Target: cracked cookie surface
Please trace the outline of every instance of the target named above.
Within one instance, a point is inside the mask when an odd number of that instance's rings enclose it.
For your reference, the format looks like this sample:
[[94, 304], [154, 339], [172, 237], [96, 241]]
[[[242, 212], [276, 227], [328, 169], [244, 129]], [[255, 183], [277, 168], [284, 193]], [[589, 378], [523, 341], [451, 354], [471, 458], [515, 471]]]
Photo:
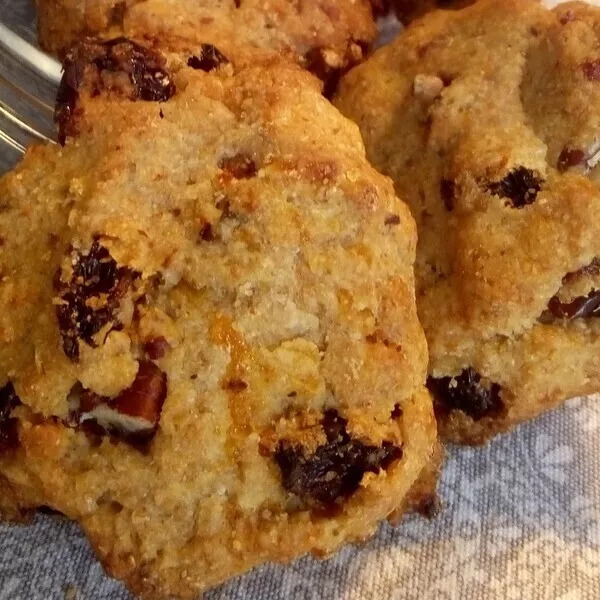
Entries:
[[600, 201], [599, 172], [600, 142], [599, 9], [583, 3], [566, 3], [551, 11], [530, 0], [483, 0], [466, 9], [431, 13], [408, 28], [404, 34], [342, 79], [336, 105], [360, 127], [371, 163], [393, 179], [399, 196], [409, 204], [420, 232], [416, 267], [418, 308], [430, 347], [430, 380], [443, 437], [452, 441], [478, 443], [567, 399], [600, 391], [600, 368], [597, 358], [600, 347], [600, 288], [598, 261], [600, 254]]
[[[44, 505], [79, 521], [107, 570], [145, 598], [194, 597], [200, 591], [265, 561], [288, 561], [308, 551], [327, 556], [343, 543], [368, 537], [379, 523], [410, 501], [415, 507], [431, 501], [430, 484], [435, 476], [436, 428], [431, 399], [426, 389], [426, 344], [416, 313], [412, 267], [416, 243], [415, 223], [388, 181], [367, 164], [359, 132], [320, 95], [318, 80], [292, 64], [272, 65], [271, 69], [235, 66], [220, 49], [201, 47], [193, 54], [164, 54], [124, 39], [110, 44], [86, 43], [68, 55], [57, 114], [65, 146], [32, 146], [19, 166], [0, 180], [0, 305], [0, 512], [7, 517]], [[412, 487], [425, 469], [424, 489]]]

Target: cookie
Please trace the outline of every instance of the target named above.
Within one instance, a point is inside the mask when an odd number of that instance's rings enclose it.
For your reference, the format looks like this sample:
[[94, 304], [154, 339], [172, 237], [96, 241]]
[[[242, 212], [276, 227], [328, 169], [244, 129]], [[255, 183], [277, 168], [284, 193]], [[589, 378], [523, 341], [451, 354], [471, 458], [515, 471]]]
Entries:
[[567, 3], [551, 12], [529, 0], [483, 0], [463, 11], [434, 11], [407, 29], [400, 37], [343, 78], [336, 105], [359, 124], [371, 162], [394, 180], [398, 195], [408, 203], [417, 222], [420, 240], [417, 255], [417, 304], [430, 349], [430, 387], [434, 394], [442, 437], [457, 442], [478, 443], [576, 395], [600, 391], [600, 260], [600, 199], [597, 134], [600, 123], [600, 9], [581, 3]]
[[227, 0], [219, 2], [212, 0], [101, 0], [94, 2], [82, 2], [71, 0], [38, 0], [38, 21], [40, 42], [46, 50], [59, 54], [74, 41], [88, 35], [110, 38], [122, 36], [163, 42], [173, 38], [181, 38], [197, 43], [210, 43], [218, 47], [230, 57], [240, 61], [243, 57], [253, 60], [262, 55], [275, 53], [289, 56], [325, 79], [361, 60], [377, 33], [373, 13], [376, 8], [370, 0], [304, 0], [298, 3], [287, 0]]
[[426, 343], [416, 312], [412, 267], [417, 235], [408, 208], [396, 198], [391, 182], [368, 165], [357, 126], [346, 120], [320, 95], [318, 80], [289, 62], [263, 67], [238, 67], [215, 47], [202, 46], [195, 55], [166, 54], [126, 40], [102, 44], [87, 42], [68, 55], [57, 114], [65, 146], [32, 146], [17, 169], [0, 179], [0, 272], [0, 385], [0, 509], [7, 518], [42, 505], [79, 522], [107, 570], [145, 598], [194, 597], [204, 589], [266, 561], [287, 561], [308, 552], [327, 556], [343, 543], [368, 537], [380, 521], [404, 505], [421, 471], [428, 492], [436, 444], [436, 422], [426, 380]]

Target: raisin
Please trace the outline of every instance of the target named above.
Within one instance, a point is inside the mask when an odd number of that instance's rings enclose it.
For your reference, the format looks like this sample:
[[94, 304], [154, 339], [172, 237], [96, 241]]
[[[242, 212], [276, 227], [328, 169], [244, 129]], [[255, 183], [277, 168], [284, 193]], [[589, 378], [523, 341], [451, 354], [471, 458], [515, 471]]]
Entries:
[[241, 179], [254, 177], [257, 172], [255, 163], [251, 158], [243, 154], [237, 154], [233, 156], [224, 158], [220, 161], [219, 166], [225, 173], [236, 179]]
[[446, 210], [450, 212], [454, 209], [454, 207], [456, 188], [454, 181], [449, 179], [442, 179], [440, 183], [440, 195], [444, 203]]
[[468, 368], [456, 377], [429, 378], [427, 384], [434, 398], [437, 408], [444, 411], [454, 409], [462, 411], [476, 421], [484, 417], [495, 416], [501, 412], [504, 406], [500, 396], [501, 388], [498, 384], [485, 380], [473, 368]]
[[96, 347], [94, 336], [107, 324], [113, 322], [113, 328], [121, 326], [114, 317], [121, 299], [131, 285], [132, 281], [138, 274], [125, 267], [119, 267], [106, 248], [95, 241], [87, 254], [76, 254], [71, 279], [67, 282], [62, 282], [60, 268], [54, 279], [54, 285], [59, 297], [59, 302], [55, 308], [62, 340], [63, 351], [72, 360], [77, 360], [79, 356], [79, 340], [83, 340], [91, 346]]
[[541, 315], [539, 320], [543, 323], [550, 323], [556, 320], [565, 320], [569, 321], [582, 318], [600, 317], [600, 290], [593, 290], [586, 296], [578, 297], [567, 303], [562, 303], [556, 295], [549, 301], [547, 310]]
[[190, 57], [187, 62], [188, 66], [194, 69], [209, 72], [220, 67], [222, 65], [228, 64], [230, 61], [214, 46], [210, 44], [201, 44], [201, 55], [195, 55]]
[[400, 224], [401, 220], [398, 214], [389, 214], [385, 219], [384, 223], [386, 224], [384, 225], [392, 226]]
[[[76, 114], [80, 89], [85, 79], [89, 79], [93, 87], [92, 93], [97, 94], [106, 88], [117, 89], [131, 100], [158, 101], [167, 101], [176, 91], [171, 76], [165, 68], [165, 61], [162, 55], [137, 44], [125, 38], [117, 38], [106, 42], [85, 41], [73, 46], [66, 56], [63, 65], [64, 70], [57, 96], [55, 119], [59, 129], [59, 141], [64, 145], [66, 137], [77, 134], [77, 127], [73, 118]], [[111, 73], [125, 73], [128, 77], [130, 85], [124, 88], [121, 78], [112, 78], [103, 76]], [[91, 74], [87, 68], [91, 68], [95, 71]]]
[[289, 492], [299, 497], [309, 506], [319, 509], [333, 509], [357, 490], [363, 477], [366, 472], [378, 473], [381, 469], [385, 469], [402, 456], [402, 448], [385, 441], [381, 446], [368, 445], [351, 437], [347, 431], [347, 422], [334, 410], [327, 410], [321, 423], [328, 442], [321, 445], [311, 454], [307, 455], [302, 447], [284, 440], [279, 443], [274, 457], [281, 471], [283, 487]]
[[17, 419], [11, 417], [11, 413], [14, 408], [21, 404], [20, 400], [16, 393], [12, 382], [9, 382], [0, 389], [0, 454], [16, 448], [19, 442], [18, 433], [18, 423]]
[[525, 167], [521, 166], [512, 170], [500, 181], [491, 183], [487, 186], [487, 190], [492, 194], [500, 197], [507, 198], [511, 201], [511, 206], [515, 208], [522, 208], [534, 202], [542, 186], [543, 180], [531, 170]]
[[581, 66], [585, 78], [591, 81], [600, 81], [600, 59], [594, 59], [596, 60], [585, 61]]
[[586, 155], [583, 150], [564, 147], [560, 154], [557, 163], [557, 167], [558, 171], [563, 172], [567, 171], [568, 169], [585, 163], [586, 159]]

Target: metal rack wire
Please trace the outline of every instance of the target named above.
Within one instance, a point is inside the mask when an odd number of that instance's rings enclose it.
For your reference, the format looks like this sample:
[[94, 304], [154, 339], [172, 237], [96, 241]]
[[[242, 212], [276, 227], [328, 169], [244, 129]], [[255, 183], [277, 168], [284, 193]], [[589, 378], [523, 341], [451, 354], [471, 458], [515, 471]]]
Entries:
[[26, 40], [35, 38], [34, 11], [29, 2], [21, 0], [0, 0], [0, 172], [10, 168], [32, 141], [54, 141], [55, 131], [52, 121], [52, 117], [57, 84], [60, 78], [60, 64]]

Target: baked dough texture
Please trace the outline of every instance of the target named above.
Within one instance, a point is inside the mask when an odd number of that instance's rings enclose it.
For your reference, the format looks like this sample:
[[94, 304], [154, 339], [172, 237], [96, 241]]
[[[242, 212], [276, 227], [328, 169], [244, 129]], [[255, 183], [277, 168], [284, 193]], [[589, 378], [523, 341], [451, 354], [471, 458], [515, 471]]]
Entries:
[[583, 3], [566, 3], [551, 12], [532, 0], [484, 0], [459, 11], [434, 11], [412, 25], [399, 38], [342, 78], [336, 105], [360, 127], [371, 163], [394, 180], [398, 195], [409, 204], [419, 231], [416, 272], [418, 309], [430, 347], [429, 386], [433, 393], [442, 437], [450, 441], [479, 443], [572, 397], [600, 391], [600, 175], [600, 9]]
[[42, 45], [46, 50], [61, 55], [74, 42], [86, 36], [110, 38], [124, 36], [136, 39], [146, 39], [162, 43], [171, 39], [183, 39], [197, 43], [209, 43], [215, 45], [232, 59], [252, 61], [271, 53], [290, 57], [325, 80], [360, 61], [377, 35], [374, 16], [378, 4], [373, 5], [371, 0], [37, 0], [39, 37]]
[[67, 55], [57, 114], [63, 146], [33, 146], [18, 167], [0, 180], [0, 514], [11, 519], [44, 505], [80, 523], [107, 570], [144, 598], [195, 597], [199, 592], [265, 561], [287, 561], [308, 552], [327, 556], [345, 542], [367, 538], [381, 521], [404, 506], [418, 507], [420, 490], [429, 494], [437, 467], [436, 422], [426, 386], [426, 342], [416, 314], [413, 273], [417, 231], [408, 209], [395, 195], [391, 182], [368, 165], [357, 127], [343, 117], [319, 94], [320, 82], [291, 63], [239, 67], [212, 45], [170, 53], [123, 39], [104, 44], [85, 42]]

